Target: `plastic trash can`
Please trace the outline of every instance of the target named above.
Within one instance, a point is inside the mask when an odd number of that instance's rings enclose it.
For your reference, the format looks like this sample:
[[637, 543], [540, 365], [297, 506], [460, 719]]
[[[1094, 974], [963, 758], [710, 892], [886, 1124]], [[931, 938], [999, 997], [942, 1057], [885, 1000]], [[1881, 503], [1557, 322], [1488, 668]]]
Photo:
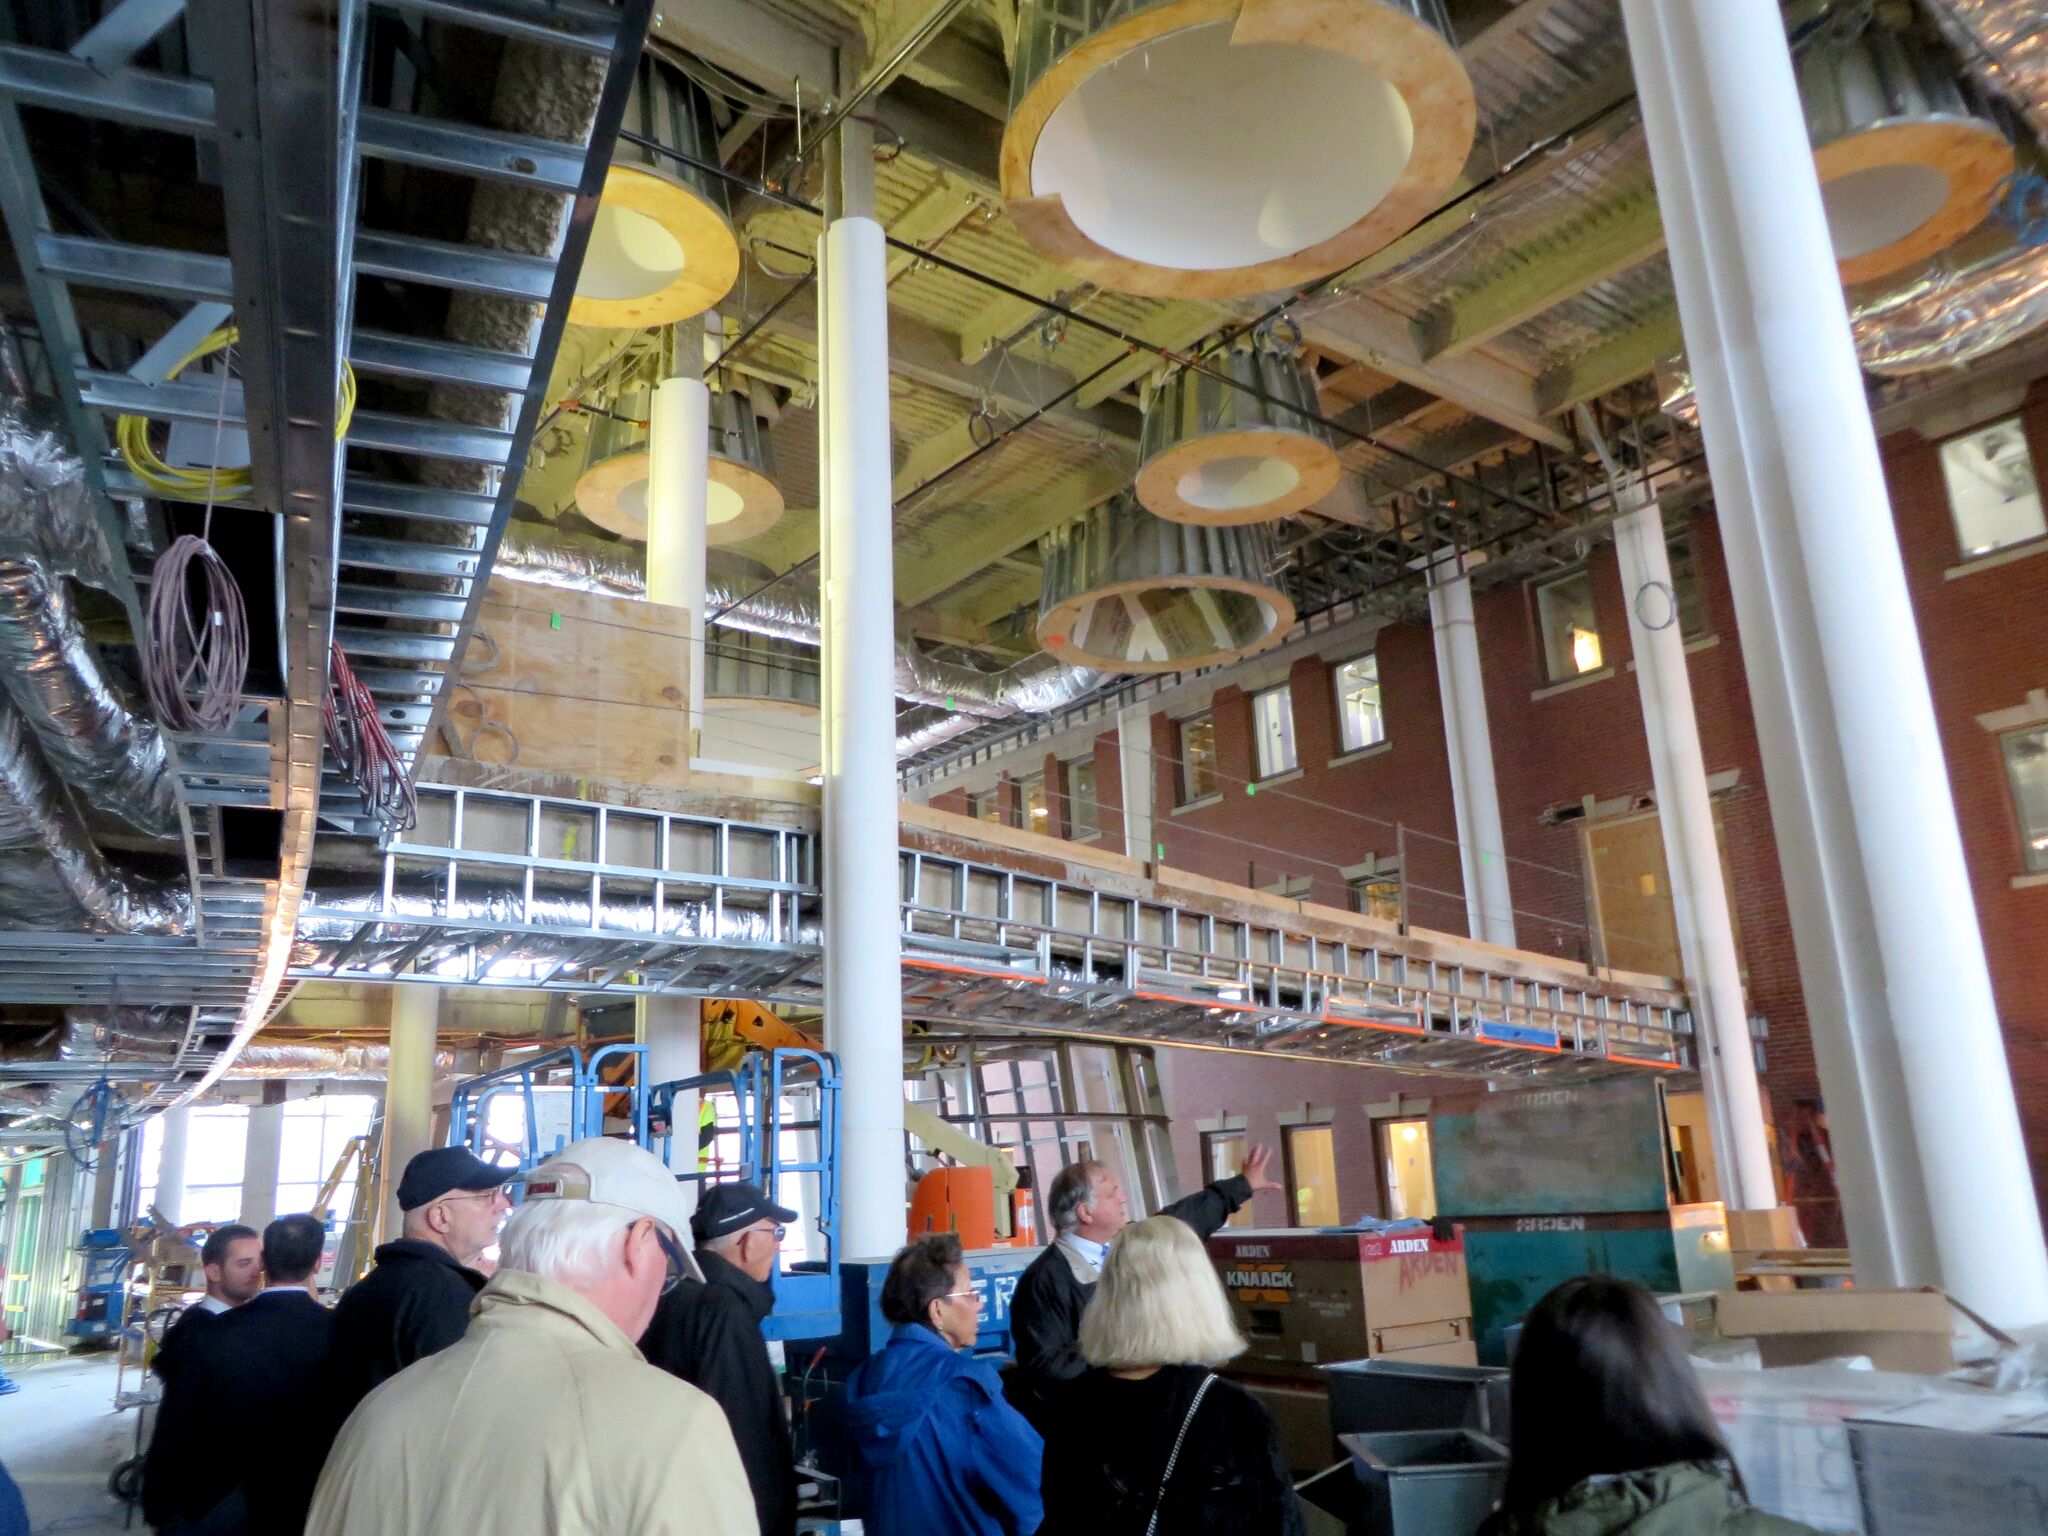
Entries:
[[1366, 1536], [1471, 1536], [1501, 1499], [1509, 1460], [1506, 1448], [1488, 1436], [1469, 1429], [1442, 1429], [1340, 1435], [1364, 1494], [1357, 1529]]
[[1373, 1359], [1332, 1364], [1321, 1368], [1330, 1396], [1330, 1424], [1335, 1435], [1433, 1429], [1472, 1429], [1509, 1444], [1509, 1372], [1499, 1367], [1417, 1363]]

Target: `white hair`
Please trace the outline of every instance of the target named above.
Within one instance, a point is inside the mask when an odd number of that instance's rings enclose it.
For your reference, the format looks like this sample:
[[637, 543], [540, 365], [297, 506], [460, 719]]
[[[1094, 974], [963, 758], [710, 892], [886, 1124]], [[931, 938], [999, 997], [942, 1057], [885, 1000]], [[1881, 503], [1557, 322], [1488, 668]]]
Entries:
[[570, 1287], [595, 1281], [621, 1255], [620, 1238], [642, 1215], [622, 1207], [576, 1199], [542, 1198], [526, 1200], [508, 1216], [500, 1237], [500, 1267], [530, 1272]]
[[1109, 1247], [1099, 1282], [1080, 1324], [1079, 1346], [1090, 1365], [1101, 1367], [1153, 1367], [1178, 1364], [1216, 1366], [1241, 1354], [1247, 1346], [1234, 1323], [1226, 1295], [1202, 1243], [1191, 1228], [1176, 1217], [1159, 1214], [1124, 1227]]

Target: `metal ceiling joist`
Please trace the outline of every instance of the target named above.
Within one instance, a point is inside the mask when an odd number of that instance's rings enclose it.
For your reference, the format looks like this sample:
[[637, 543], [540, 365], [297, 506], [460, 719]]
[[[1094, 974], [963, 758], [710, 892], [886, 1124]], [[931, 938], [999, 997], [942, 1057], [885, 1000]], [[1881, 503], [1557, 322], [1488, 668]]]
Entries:
[[944, 33], [930, 41], [903, 69], [907, 77], [1001, 123], [1008, 114], [1009, 71], [1000, 55], [989, 52], [955, 33]]
[[946, 547], [921, 558], [906, 558], [899, 552], [896, 576], [898, 604], [912, 606], [925, 604], [1003, 558], [1035, 544], [1041, 537], [1078, 517], [1129, 485], [1133, 466], [1117, 454], [1094, 455], [1074, 473], [1040, 493], [1007, 502], [1003, 516], [984, 519], [970, 536], [949, 541]]
[[1568, 363], [1546, 373], [1538, 382], [1538, 396], [1546, 413], [1561, 412], [1581, 402], [1596, 399], [1625, 384], [1649, 374], [1657, 363], [1683, 351], [1683, 339], [1674, 297], [1671, 304], [1570, 359]]
[[653, 18], [651, 37], [690, 52], [784, 100], [804, 99], [807, 109], [822, 104], [835, 93], [839, 39], [819, 31], [817, 20], [771, 0], [689, 0], [664, 6]]

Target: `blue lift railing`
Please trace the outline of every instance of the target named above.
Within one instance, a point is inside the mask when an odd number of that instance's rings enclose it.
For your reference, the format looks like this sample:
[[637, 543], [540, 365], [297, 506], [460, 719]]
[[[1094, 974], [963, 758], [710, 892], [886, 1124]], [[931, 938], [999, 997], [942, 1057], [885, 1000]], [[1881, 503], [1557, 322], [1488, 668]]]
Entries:
[[[451, 1096], [450, 1144], [467, 1146], [474, 1154], [485, 1158], [490, 1104], [500, 1094], [516, 1094], [522, 1102], [524, 1131], [518, 1166], [528, 1170], [560, 1150], [567, 1142], [605, 1134], [605, 1099], [616, 1094], [628, 1099], [634, 1144], [649, 1146], [648, 1099], [642, 1088], [647, 1050], [643, 1044], [614, 1043], [602, 1046], [587, 1055], [571, 1045], [458, 1083]], [[541, 1088], [558, 1089], [566, 1084], [542, 1081], [566, 1073], [571, 1097], [567, 1136], [557, 1135], [551, 1145], [543, 1146], [536, 1093]], [[601, 1068], [620, 1058], [632, 1061], [632, 1082], [619, 1085], [602, 1080]]]
[[[734, 1181], [752, 1182], [779, 1204], [784, 1181], [810, 1175], [817, 1179], [816, 1227], [824, 1241], [825, 1257], [775, 1276], [775, 1307], [762, 1326], [768, 1339], [815, 1338], [836, 1334], [840, 1326], [840, 1078], [835, 1056], [801, 1048], [750, 1053], [741, 1068], [655, 1085], [646, 1094], [645, 1117], [661, 1130], [648, 1145], [675, 1171], [677, 1131], [682, 1132], [685, 1170], [675, 1174], [679, 1181], [705, 1185]], [[677, 1097], [691, 1093], [732, 1092], [736, 1104], [740, 1150], [734, 1166], [711, 1171], [696, 1165], [696, 1125], [676, 1126], [673, 1110]], [[799, 1128], [784, 1122], [782, 1106], [788, 1091], [812, 1087], [818, 1090], [816, 1157], [789, 1159], [782, 1144], [783, 1132]]]

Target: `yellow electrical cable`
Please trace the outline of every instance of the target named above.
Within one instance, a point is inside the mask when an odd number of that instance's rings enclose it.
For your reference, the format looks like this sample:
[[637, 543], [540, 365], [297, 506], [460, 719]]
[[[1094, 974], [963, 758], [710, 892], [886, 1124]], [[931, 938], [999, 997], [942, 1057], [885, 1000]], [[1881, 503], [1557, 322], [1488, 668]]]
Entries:
[[[142, 484], [160, 496], [189, 501], [234, 500], [248, 491], [253, 483], [248, 468], [212, 468], [204, 469], [170, 466], [158, 455], [149, 441], [149, 417], [124, 413], [116, 421], [115, 442], [121, 457]], [[165, 380], [174, 379], [190, 364], [235, 345], [239, 339], [238, 327], [225, 326], [208, 333], [167, 372]], [[357, 385], [352, 368], [344, 358], [335, 437], [338, 442], [346, 436], [356, 403]]]

